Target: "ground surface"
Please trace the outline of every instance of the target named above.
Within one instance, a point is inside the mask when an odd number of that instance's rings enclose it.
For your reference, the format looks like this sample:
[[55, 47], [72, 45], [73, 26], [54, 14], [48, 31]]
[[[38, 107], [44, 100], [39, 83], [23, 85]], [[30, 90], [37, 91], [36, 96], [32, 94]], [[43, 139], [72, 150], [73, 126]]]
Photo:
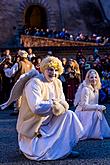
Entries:
[[[19, 150], [17, 142], [17, 135], [15, 127], [16, 123], [16, 118], [18, 118], [14, 116], [10, 116], [10, 113], [13, 111], [11, 110], [0, 111], [0, 165], [110, 165], [110, 139], [102, 140], [88, 140], [79, 142], [75, 149], [80, 152], [80, 157], [79, 157], [75, 159], [69, 158], [64, 160], [50, 161], [43, 161], [39, 162], [35, 161], [31, 161], [25, 158]], [[105, 114], [110, 126], [110, 104], [107, 104], [107, 113]]]

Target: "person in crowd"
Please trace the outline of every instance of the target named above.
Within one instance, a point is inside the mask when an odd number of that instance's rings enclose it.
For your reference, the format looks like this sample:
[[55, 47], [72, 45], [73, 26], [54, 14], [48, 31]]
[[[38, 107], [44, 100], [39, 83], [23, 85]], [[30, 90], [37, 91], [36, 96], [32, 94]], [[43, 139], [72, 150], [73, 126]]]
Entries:
[[[28, 55], [28, 54], [27, 52], [23, 50], [19, 50], [18, 55], [20, 58], [19, 62], [17, 62], [10, 68], [4, 68], [4, 70], [6, 77], [10, 77], [9, 78], [13, 77], [13, 83], [15, 83], [21, 75], [29, 71], [33, 68], [34, 68], [34, 65], [27, 59]], [[14, 112], [11, 114], [14, 115], [18, 114], [21, 102], [21, 98], [17, 100], [14, 105]]]
[[31, 61], [32, 61], [32, 57], [36, 57], [31, 48], [29, 48], [28, 51], [28, 60]]
[[88, 62], [84, 59], [86, 58], [83, 58], [79, 60], [79, 66], [81, 74], [81, 81], [83, 81], [85, 77], [86, 73], [88, 70], [89, 68], [90, 70], [90, 65], [86, 63]]
[[59, 36], [61, 39], [65, 39], [65, 28], [62, 28], [62, 30], [59, 34]]
[[1, 81], [1, 102], [6, 101], [8, 98], [10, 94], [10, 92], [12, 88], [13, 85], [12, 78], [6, 76], [4, 70], [4, 69], [9, 68], [11, 68], [13, 64], [12, 61], [12, 57], [9, 55], [7, 55], [3, 61], [1, 63], [0, 67]]
[[99, 89], [101, 88], [101, 84], [99, 75], [97, 71], [93, 69], [90, 69], [87, 73], [85, 79], [80, 85], [75, 96], [74, 105], [76, 106], [75, 113], [76, 113], [84, 128], [84, 133], [82, 137], [81, 136], [81, 140], [88, 139], [92, 139], [90, 138], [97, 139], [110, 138], [110, 128], [105, 118], [104, 113], [104, 112], [106, 108], [104, 105], [100, 105], [98, 104], [99, 94]]
[[11, 58], [11, 54], [9, 49], [6, 49], [4, 52], [3, 59], [7, 58]]
[[64, 71], [67, 64], [67, 58], [66, 57], [62, 57], [61, 59], [63, 67], [64, 67]]
[[59, 79], [61, 80], [63, 88], [63, 92], [64, 92], [66, 99], [67, 97], [67, 86], [65, 76], [65, 71], [67, 64], [67, 58], [66, 57], [62, 57], [61, 60], [64, 70], [64, 72], [60, 75]]
[[89, 55], [87, 60], [90, 65], [90, 67], [91, 69], [95, 60], [93, 54], [91, 54]]
[[21, 50], [18, 52], [18, 56], [20, 57], [20, 60], [14, 64], [11, 68], [8, 68], [4, 69], [5, 75], [8, 77], [12, 77], [13, 76], [14, 77], [14, 81], [16, 82], [20, 76], [21, 75], [27, 72], [33, 68], [34, 67], [32, 63], [27, 59], [28, 55], [28, 54], [25, 50]]
[[[109, 101], [110, 95], [110, 72], [107, 71], [109, 70], [103, 70], [102, 73], [102, 80], [101, 78], [102, 87], [100, 91], [100, 101], [104, 101], [105, 102]], [[109, 68], [108, 67], [108, 69], [109, 69]], [[105, 96], [105, 97], [104, 98], [104, 96]]]
[[33, 64], [36, 70], [38, 70], [40, 74], [40, 64], [42, 60], [43, 59], [39, 56], [40, 57], [32, 57], [31, 61]]
[[91, 69], [95, 69], [98, 73], [100, 77], [102, 76], [101, 71], [102, 73], [103, 68], [101, 64], [101, 62], [99, 58], [98, 58], [93, 62], [92, 67]]
[[73, 106], [74, 99], [76, 91], [80, 83], [81, 79], [80, 75], [80, 71], [79, 66], [76, 60], [72, 59], [69, 59], [68, 64], [66, 67], [65, 76], [67, 89], [66, 90], [66, 98], [70, 106]]
[[[63, 71], [62, 62], [56, 57], [51, 56], [47, 56], [47, 57], [43, 59], [40, 65], [40, 69], [42, 73], [36, 76], [32, 77], [25, 83], [22, 94], [22, 101], [17, 122], [18, 141], [20, 149], [23, 153], [28, 159], [40, 161], [41, 160], [49, 160], [62, 159], [69, 155], [73, 157], [73, 158], [79, 156], [78, 152], [72, 150], [82, 135], [83, 128], [80, 122], [77, 117], [73, 111], [68, 110], [69, 106], [65, 99], [62, 87], [62, 84], [58, 77]], [[21, 88], [19, 85], [15, 85], [20, 88], [16, 90], [19, 92], [14, 89], [14, 93], [19, 94]], [[0, 108], [3, 109], [3, 104]], [[12, 93], [13, 97], [16, 96]], [[59, 147], [60, 143], [62, 145]]]
[[36, 71], [37, 69], [40, 73], [40, 64], [42, 60], [42, 58], [40, 56], [36, 58], [36, 66], [35, 64]]
[[95, 60], [98, 58], [100, 58], [99, 50], [96, 48], [94, 50], [94, 54], [93, 55]]

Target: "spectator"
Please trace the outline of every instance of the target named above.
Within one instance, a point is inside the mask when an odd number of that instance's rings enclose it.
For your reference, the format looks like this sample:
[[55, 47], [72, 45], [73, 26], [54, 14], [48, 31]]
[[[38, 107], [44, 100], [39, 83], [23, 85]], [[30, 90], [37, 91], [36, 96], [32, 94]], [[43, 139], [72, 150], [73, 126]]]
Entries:
[[[27, 72], [33, 68], [34, 67], [32, 63], [30, 61], [29, 62], [27, 58], [28, 54], [26, 51], [22, 50], [21, 52], [21, 49], [18, 53], [18, 54], [20, 57], [20, 61], [15, 63], [11, 68], [5, 68], [4, 71], [6, 76], [9, 77], [13, 77], [14, 81], [14, 83], [16, 82], [21, 75]], [[18, 99], [14, 105], [15, 106], [14, 110], [15, 111], [11, 114], [14, 115], [18, 114], [21, 102], [21, 97], [19, 100]]]
[[35, 57], [35, 55], [30, 47], [28, 50], [28, 60], [31, 61], [32, 57]]

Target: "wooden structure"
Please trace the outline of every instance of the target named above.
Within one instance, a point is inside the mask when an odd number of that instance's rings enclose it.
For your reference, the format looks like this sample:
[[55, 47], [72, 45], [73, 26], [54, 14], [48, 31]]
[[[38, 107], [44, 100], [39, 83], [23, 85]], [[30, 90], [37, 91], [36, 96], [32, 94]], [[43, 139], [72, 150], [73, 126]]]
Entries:
[[82, 46], [81, 47], [89, 46], [93, 46], [98, 47], [96, 46], [100, 46], [103, 44], [99, 44], [90, 42], [86, 42], [76, 41], [66, 40], [53, 38], [49, 38], [39, 37], [27, 35], [21, 35], [21, 44], [24, 45], [22, 46], [27, 48], [30, 47], [75, 47], [80, 46], [78, 47]]

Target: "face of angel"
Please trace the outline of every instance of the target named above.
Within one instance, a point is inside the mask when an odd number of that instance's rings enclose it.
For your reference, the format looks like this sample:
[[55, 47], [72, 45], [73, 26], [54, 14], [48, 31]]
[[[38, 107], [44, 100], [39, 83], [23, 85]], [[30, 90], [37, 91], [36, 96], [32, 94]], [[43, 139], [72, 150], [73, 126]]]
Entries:
[[97, 77], [96, 73], [92, 72], [91, 72], [89, 77], [89, 81], [92, 86], [95, 86], [97, 83]]
[[58, 76], [58, 70], [53, 67], [49, 67], [44, 71], [44, 75], [48, 82], [52, 82], [56, 76], [57, 78]]

